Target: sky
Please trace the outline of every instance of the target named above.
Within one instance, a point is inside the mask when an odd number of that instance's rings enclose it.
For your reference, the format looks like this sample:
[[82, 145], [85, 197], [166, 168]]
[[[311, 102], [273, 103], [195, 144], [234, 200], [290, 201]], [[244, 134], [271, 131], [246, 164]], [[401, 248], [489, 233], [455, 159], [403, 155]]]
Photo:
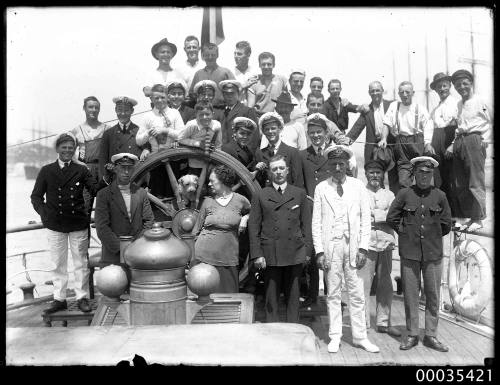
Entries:
[[[493, 109], [493, 20], [490, 10], [483, 8], [263, 8], [222, 8], [225, 39], [219, 46], [219, 65], [232, 69], [234, 65], [233, 52], [237, 41], [248, 40], [252, 47], [251, 66], [258, 68], [257, 57], [260, 52], [269, 51], [276, 55], [275, 72], [287, 76], [294, 67], [306, 70], [305, 95], [309, 92], [309, 78], [320, 75], [325, 81], [338, 77], [342, 82], [342, 96], [355, 103], [369, 103], [368, 82], [379, 79], [384, 85], [387, 99], [393, 99], [394, 86], [409, 78], [414, 84], [418, 100], [425, 105], [426, 54], [425, 43], [427, 39], [428, 75], [430, 83], [435, 72], [453, 72], [459, 68], [472, 69], [461, 58], [471, 58], [470, 28], [473, 24], [475, 57], [487, 63], [476, 67], [476, 90]], [[185, 60], [183, 41], [187, 35], [201, 35], [202, 8], [136, 7], [46, 7], [42, 8], [10, 8], [6, 10], [7, 32], [7, 145], [31, 139], [33, 125], [54, 134], [68, 131], [86, 119], [81, 106], [85, 96], [94, 95], [101, 101], [100, 121], [116, 119], [112, 97], [125, 94], [137, 100], [136, 112], [148, 110], [149, 102], [142, 93], [142, 88], [158, 65], [150, 53], [151, 45], [165, 37], [177, 45], [178, 51], [172, 62], [173, 67]], [[431, 91], [429, 102], [430, 110], [438, 103], [438, 96]], [[448, 69], [445, 52], [445, 33], [448, 37]], [[350, 126], [355, 122], [355, 116], [350, 116]]]

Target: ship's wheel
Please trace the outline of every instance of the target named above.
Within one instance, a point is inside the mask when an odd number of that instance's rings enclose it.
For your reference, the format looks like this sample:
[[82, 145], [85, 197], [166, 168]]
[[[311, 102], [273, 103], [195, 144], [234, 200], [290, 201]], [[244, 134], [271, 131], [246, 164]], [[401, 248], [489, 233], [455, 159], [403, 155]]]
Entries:
[[[163, 183], [169, 183], [174, 196], [164, 199], [148, 193], [156, 220], [171, 226], [174, 235], [184, 240], [194, 249], [194, 237], [193, 230], [203, 198], [203, 191], [206, 191], [206, 184], [210, 167], [222, 164], [234, 170], [239, 178], [239, 183], [233, 189], [240, 188], [249, 200], [257, 192], [261, 189], [259, 184], [248, 170], [237, 160], [228, 154], [219, 150], [207, 151], [197, 147], [183, 145], [182, 140], [178, 147], [174, 148], [164, 149], [148, 157], [144, 162], [140, 162], [134, 171], [131, 180], [137, 183], [144, 179], [149, 172], [158, 167], [165, 167], [168, 177]], [[186, 161], [194, 158], [203, 162], [203, 166], [198, 181], [198, 186], [195, 200], [187, 208], [178, 191], [178, 179], [181, 175], [175, 175], [172, 169], [171, 162]], [[240, 273], [240, 280], [244, 279], [248, 270], [247, 262]], [[167, 220], [169, 216], [171, 221]]]

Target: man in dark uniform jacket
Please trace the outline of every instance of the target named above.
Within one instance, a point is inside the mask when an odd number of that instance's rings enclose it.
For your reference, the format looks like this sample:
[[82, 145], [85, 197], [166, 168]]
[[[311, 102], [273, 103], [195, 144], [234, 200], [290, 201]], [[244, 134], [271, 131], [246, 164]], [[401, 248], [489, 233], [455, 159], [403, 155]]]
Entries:
[[[236, 117], [243, 117], [251, 119], [258, 125], [258, 120], [257, 115], [254, 109], [246, 106], [239, 101], [241, 89], [241, 84], [236, 80], [225, 80], [218, 83], [224, 99], [225, 105], [223, 112], [223, 119], [221, 123], [222, 141], [223, 145], [232, 142], [232, 128], [233, 122]], [[258, 130], [255, 131], [248, 145], [253, 154], [260, 145], [261, 136]]]
[[[331, 176], [331, 168], [328, 164], [328, 159], [324, 155], [324, 151], [328, 145], [327, 141], [329, 136], [326, 118], [321, 113], [313, 113], [307, 117], [307, 133], [311, 142], [311, 146], [299, 152], [301, 159], [305, 189], [307, 194], [310, 199], [309, 204], [311, 212], [313, 207], [312, 200], [314, 196], [314, 191], [317, 184]], [[309, 275], [308, 296], [302, 304], [302, 306], [307, 307], [317, 302], [319, 287], [319, 273], [315, 258], [312, 258], [306, 269]]]
[[[383, 94], [384, 90], [382, 84], [378, 81], [374, 81], [369, 84], [368, 92], [372, 100], [369, 106], [369, 111], [361, 114], [347, 134], [346, 136], [350, 139], [349, 145], [355, 142], [366, 126], [366, 137], [364, 149], [364, 161], [365, 163], [373, 158], [373, 152], [377, 145], [373, 143], [379, 143], [384, 140], [381, 135], [384, 129], [383, 118], [389, 107], [392, 101], [383, 100]], [[397, 168], [393, 167], [388, 171], [389, 189], [396, 194], [399, 188]], [[387, 143], [395, 144], [395, 138], [389, 133], [387, 137]]]
[[401, 342], [400, 350], [408, 350], [418, 344], [419, 326], [419, 299], [420, 275], [422, 270], [426, 302], [425, 317], [425, 336], [423, 340], [424, 345], [433, 349], [443, 352], [449, 351], [447, 347], [436, 339], [439, 314], [439, 300], [442, 269], [443, 247], [442, 237], [449, 233], [451, 228], [451, 214], [449, 205], [445, 193], [431, 185], [434, 168], [440, 164], [432, 158], [424, 156], [414, 158], [410, 161], [414, 168], [416, 184], [400, 190], [390, 207], [386, 219], [387, 223], [397, 231], [399, 238], [399, 246], [407, 330], [408, 334]]
[[136, 137], [139, 127], [130, 120], [134, 111], [133, 107], [138, 103], [134, 99], [122, 96], [111, 99], [116, 104], [115, 109], [119, 122], [114, 126], [104, 132], [102, 139], [99, 163], [100, 171], [103, 172], [105, 165], [110, 163], [111, 157], [116, 154], [125, 152], [134, 154], [141, 159], [146, 158], [142, 154], [145, 149], [151, 151], [151, 147], [148, 142], [143, 146], [138, 146], [136, 142]]
[[[75, 290], [78, 306], [82, 311], [87, 312], [91, 310], [88, 300], [88, 281], [89, 271], [87, 267], [88, 237], [88, 229], [90, 218], [85, 208], [83, 193], [84, 186], [91, 196], [95, 196], [98, 190], [108, 183], [104, 180], [97, 181], [85, 165], [74, 163], [72, 159], [76, 148], [76, 139], [71, 133], [60, 135], [56, 141], [57, 161], [42, 167], [36, 180], [31, 196], [31, 201], [34, 208], [40, 216], [43, 224], [47, 229], [51, 262], [53, 266], [54, 300], [44, 312], [51, 313], [67, 308], [66, 297], [66, 291], [68, 282], [67, 263], [69, 242], [73, 260], [75, 280]], [[109, 177], [106, 172], [103, 178]]]
[[286, 321], [298, 323], [299, 319], [299, 280], [304, 263], [310, 259], [312, 242], [311, 231], [311, 211], [307, 204], [307, 200], [305, 191], [286, 182], [288, 170], [284, 157], [278, 154], [270, 159], [270, 174], [272, 178], [272, 185], [253, 195], [248, 226], [250, 241], [250, 259], [258, 269], [264, 269], [266, 318], [266, 322], [279, 322], [278, 304], [281, 291], [284, 291], [286, 303]]
[[227, 153], [236, 159], [245, 166], [249, 170], [253, 169], [255, 164], [253, 151], [248, 147], [257, 129], [257, 124], [252, 120], [245, 117], [235, 117], [232, 122], [232, 139], [227, 143], [223, 144], [221, 150]]
[[144, 231], [152, 227], [154, 219], [148, 196], [146, 190], [129, 181], [138, 158], [134, 155], [127, 153], [121, 153], [112, 156], [112, 161], [116, 178], [109, 186], [98, 192], [96, 206], [95, 219], [97, 234], [102, 244], [102, 252], [101, 261], [117, 264], [120, 262], [120, 236], [132, 236], [134, 240], [142, 235]]
[[282, 142], [280, 137], [284, 124], [283, 118], [277, 112], [267, 112], [262, 115], [259, 120], [259, 126], [269, 143], [268, 146], [262, 149], [257, 149], [255, 155], [255, 160], [256, 164], [254, 169], [258, 171], [256, 178], [262, 187], [272, 185], [266, 169], [268, 169], [269, 161], [274, 155], [282, 155], [285, 159], [288, 168], [287, 177], [287, 182], [302, 189], [304, 185], [301, 162], [298, 150]]

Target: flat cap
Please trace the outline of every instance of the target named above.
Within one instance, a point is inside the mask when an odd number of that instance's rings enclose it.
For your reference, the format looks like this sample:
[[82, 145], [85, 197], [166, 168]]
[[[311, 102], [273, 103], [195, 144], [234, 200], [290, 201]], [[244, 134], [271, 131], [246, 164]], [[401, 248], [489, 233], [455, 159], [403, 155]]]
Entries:
[[263, 125], [270, 122], [274, 121], [278, 122], [281, 126], [282, 127], [284, 126], [284, 122], [282, 117], [277, 112], [271, 111], [273, 112], [267, 112], [262, 115], [259, 120], [259, 128], [262, 130]]
[[198, 93], [200, 88], [212, 88], [214, 91], [214, 93], [217, 89], [217, 85], [214, 81], [210, 80], [202, 80], [195, 84], [195, 85], [193, 88], [194, 93], [196, 94]]
[[329, 146], [325, 149], [324, 154], [327, 158], [332, 159], [339, 158], [348, 160], [349, 159], [353, 156], [353, 152], [352, 151], [349, 147], [342, 145], [334, 145], [336, 144]]
[[427, 156], [420, 156], [418, 157], [412, 158], [410, 161], [414, 168], [424, 169], [426, 171], [430, 171], [439, 166], [439, 164], [434, 158]]
[[127, 97], [128, 96], [117, 96], [112, 99], [113, 103], [117, 104], [128, 104], [133, 107], [136, 105], [137, 105], [137, 101], [135, 99]]
[[237, 88], [239, 92], [240, 91], [242, 87], [241, 83], [239, 81], [232, 79], [229, 79], [219, 82], [219, 89], [220, 87], [221, 91], [224, 91], [224, 89]]
[[461, 69], [454, 72], [451, 77], [453, 83], [457, 81], [458, 79], [463, 78], [468, 78], [471, 82], [475, 79], [473, 79], [473, 75], [467, 70], [463, 69]]
[[308, 116], [307, 117], [307, 125], [308, 127], [314, 125], [319, 126], [325, 129], [326, 130], [328, 126], [327, 124], [328, 120], [325, 115], [324, 115], [320, 113], [314, 113]]
[[72, 141], [74, 144], [75, 145], [77, 144], [77, 140], [75, 136], [70, 132], [66, 132], [62, 133], [56, 137], [55, 145], [56, 149], [60, 144], [68, 141]]
[[384, 163], [376, 159], [372, 159], [367, 161], [366, 160], [364, 167], [365, 170], [372, 169], [379, 169], [384, 172], [385, 172], [385, 167]]
[[244, 117], [236, 117], [233, 121], [232, 125], [232, 129], [235, 130], [238, 128], [242, 128], [243, 127], [252, 131], [254, 131], [257, 127], [257, 126], [254, 121], [248, 118]]
[[135, 163], [139, 160], [137, 156], [133, 154], [129, 153], [120, 153], [113, 155], [111, 158], [111, 162], [115, 164], [124, 164], [135, 165]]

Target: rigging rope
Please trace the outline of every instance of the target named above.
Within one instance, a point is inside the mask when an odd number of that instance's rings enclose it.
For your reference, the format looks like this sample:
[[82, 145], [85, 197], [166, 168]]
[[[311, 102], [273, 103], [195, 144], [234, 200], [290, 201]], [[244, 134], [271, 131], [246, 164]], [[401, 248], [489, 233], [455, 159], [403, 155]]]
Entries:
[[[46, 136], [38, 138], [23, 142], [11, 145], [8, 145], [7, 148], [10, 148], [22, 145], [27, 144], [41, 140], [59, 135], [61, 134], [59, 133], [55, 134], [53, 134]], [[151, 109], [149, 110], [147, 110], [133, 114], [130, 116], [135, 116], [139, 115], [152, 111]], [[119, 120], [116, 118], [111, 120], [102, 122], [100, 123], [104, 124], [116, 121]]]

